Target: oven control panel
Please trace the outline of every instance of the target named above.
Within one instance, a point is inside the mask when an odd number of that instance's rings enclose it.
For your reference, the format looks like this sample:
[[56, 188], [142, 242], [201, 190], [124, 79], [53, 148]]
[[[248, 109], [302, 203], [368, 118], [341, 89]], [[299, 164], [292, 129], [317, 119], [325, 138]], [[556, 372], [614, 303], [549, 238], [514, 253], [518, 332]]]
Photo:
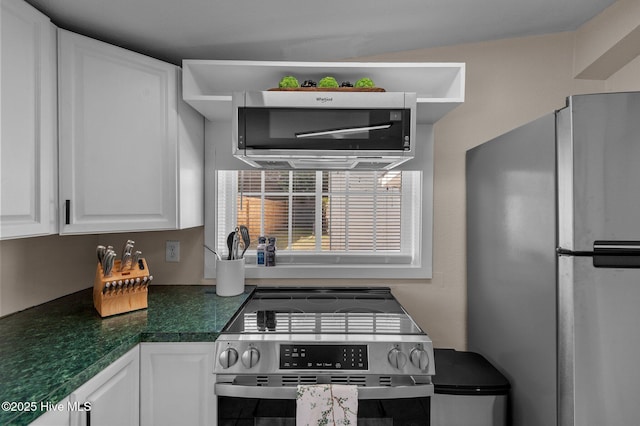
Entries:
[[405, 337], [393, 343], [388, 340], [365, 342], [360, 339], [352, 341], [338, 339], [321, 342], [317, 341], [316, 336], [310, 336], [305, 340], [297, 336], [297, 341], [274, 339], [267, 340], [262, 336], [249, 336], [243, 339], [229, 339], [224, 334], [215, 342], [214, 351], [215, 360], [214, 369], [215, 374], [328, 374], [342, 371], [369, 374], [391, 375], [406, 374], [435, 375], [435, 368], [431, 341], [425, 335]]
[[311, 345], [301, 344], [280, 344], [279, 364], [280, 369], [311, 370], [337, 370], [341, 369], [350, 370], [368, 370], [369, 366], [368, 359], [368, 349], [367, 345], [350, 344], [315, 344]]

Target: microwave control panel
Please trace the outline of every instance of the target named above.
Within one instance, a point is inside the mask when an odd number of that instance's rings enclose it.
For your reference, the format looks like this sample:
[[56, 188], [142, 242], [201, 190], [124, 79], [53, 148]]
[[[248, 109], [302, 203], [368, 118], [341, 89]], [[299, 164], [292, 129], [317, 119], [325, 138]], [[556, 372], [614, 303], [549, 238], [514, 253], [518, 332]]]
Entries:
[[328, 370], [334, 369], [355, 370], [368, 370], [368, 349], [367, 345], [319, 344], [280, 344], [280, 369], [294, 369], [298, 370], [311, 369], [315, 370], [319, 369]]

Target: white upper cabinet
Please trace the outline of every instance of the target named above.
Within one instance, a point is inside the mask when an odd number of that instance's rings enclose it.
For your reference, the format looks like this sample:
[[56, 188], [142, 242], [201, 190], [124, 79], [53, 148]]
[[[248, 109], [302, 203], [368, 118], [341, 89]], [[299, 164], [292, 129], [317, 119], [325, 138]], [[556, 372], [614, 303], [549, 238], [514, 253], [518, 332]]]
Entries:
[[203, 225], [203, 166], [204, 120], [198, 113], [183, 102], [179, 83], [181, 76], [179, 67], [127, 50], [60, 29], [58, 33], [59, 113], [59, 166], [60, 234], [178, 229]]
[[1, 90], [0, 189], [0, 239], [4, 239], [44, 235], [57, 233], [57, 155], [56, 140], [57, 136], [56, 95], [56, 37], [55, 28], [48, 18], [22, 0], [1, 0], [1, 72]]

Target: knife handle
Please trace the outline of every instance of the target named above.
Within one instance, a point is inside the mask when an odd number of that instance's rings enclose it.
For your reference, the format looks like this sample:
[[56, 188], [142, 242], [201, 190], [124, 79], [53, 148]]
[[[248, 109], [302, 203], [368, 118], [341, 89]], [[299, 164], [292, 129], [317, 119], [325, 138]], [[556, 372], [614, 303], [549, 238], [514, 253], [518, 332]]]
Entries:
[[98, 263], [97, 267], [93, 295], [94, 305], [102, 318], [114, 315], [147, 308], [148, 284], [154, 279], [149, 273], [149, 267], [144, 258], [140, 258], [130, 270], [131, 259], [126, 257], [123, 269], [120, 259], [116, 260], [117, 255], [112, 250], [103, 260], [105, 269]]

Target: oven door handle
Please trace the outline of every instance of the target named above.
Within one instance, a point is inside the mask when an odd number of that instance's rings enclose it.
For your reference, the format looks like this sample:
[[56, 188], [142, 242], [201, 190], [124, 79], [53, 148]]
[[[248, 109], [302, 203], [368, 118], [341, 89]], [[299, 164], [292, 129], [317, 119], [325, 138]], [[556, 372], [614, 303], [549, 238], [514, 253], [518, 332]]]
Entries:
[[[270, 399], [296, 399], [297, 387], [295, 386], [272, 387], [266, 386], [254, 386], [236, 385], [229, 383], [215, 383], [215, 394], [219, 396], [243, 398]], [[415, 384], [417, 385], [396, 386], [358, 387], [358, 399], [364, 400], [369, 399], [393, 399], [423, 397], [429, 397], [434, 395], [434, 388], [433, 384]]]

